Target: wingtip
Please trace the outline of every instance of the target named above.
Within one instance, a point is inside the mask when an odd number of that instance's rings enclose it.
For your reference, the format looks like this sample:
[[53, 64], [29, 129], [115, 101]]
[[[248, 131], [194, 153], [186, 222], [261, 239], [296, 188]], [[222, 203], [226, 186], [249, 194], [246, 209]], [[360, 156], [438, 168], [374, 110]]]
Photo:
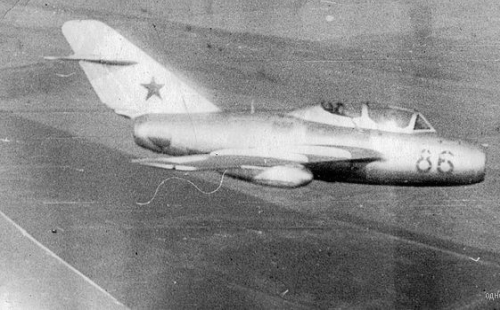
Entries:
[[182, 165], [170, 163], [164, 163], [152, 161], [152, 159], [148, 158], [145, 158], [141, 159], [133, 159], [132, 162], [133, 163], [145, 166], [164, 169], [168, 170], [189, 171], [193, 171], [200, 170], [197, 168], [192, 166]]

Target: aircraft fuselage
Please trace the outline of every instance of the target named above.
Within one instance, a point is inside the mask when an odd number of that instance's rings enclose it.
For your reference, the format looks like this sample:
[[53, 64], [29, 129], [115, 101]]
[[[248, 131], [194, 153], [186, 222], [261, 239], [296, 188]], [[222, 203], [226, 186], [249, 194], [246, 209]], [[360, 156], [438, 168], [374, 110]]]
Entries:
[[[378, 130], [338, 127], [299, 119], [289, 115], [250, 114], [232, 113], [208, 113], [206, 114], [149, 114], [136, 118], [134, 128], [134, 137], [137, 144], [152, 151], [177, 156], [196, 154], [206, 154], [219, 150], [234, 149], [272, 148], [293, 150], [295, 148], [306, 149], [311, 162], [302, 164], [313, 173], [315, 178], [320, 180], [375, 184], [442, 186], [474, 184], [484, 180], [485, 172], [485, 155], [481, 149], [464, 141], [444, 139], [433, 133], [408, 134], [386, 132]], [[383, 155], [382, 159], [374, 161], [357, 160], [333, 162], [326, 160], [332, 157], [339, 151], [338, 147], [356, 149], [368, 149]]]

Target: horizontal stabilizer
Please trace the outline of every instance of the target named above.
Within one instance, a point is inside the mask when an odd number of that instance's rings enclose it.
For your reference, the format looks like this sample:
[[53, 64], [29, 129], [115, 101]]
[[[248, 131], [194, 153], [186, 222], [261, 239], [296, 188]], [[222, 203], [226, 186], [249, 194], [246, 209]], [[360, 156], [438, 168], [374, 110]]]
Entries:
[[137, 64], [136, 61], [127, 60], [111, 59], [105, 59], [100, 57], [96, 55], [85, 56], [75, 55], [68, 56], [45, 56], [44, 59], [49, 60], [72, 61], [82, 61], [104, 65], [119, 66], [128, 66]]

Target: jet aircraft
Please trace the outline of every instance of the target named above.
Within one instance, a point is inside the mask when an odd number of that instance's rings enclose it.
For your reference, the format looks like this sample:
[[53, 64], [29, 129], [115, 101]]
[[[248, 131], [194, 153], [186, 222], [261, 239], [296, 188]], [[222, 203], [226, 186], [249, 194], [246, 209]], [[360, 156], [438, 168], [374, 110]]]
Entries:
[[169, 155], [152, 158], [144, 158], [133, 160], [138, 164], [166, 169], [186, 171], [215, 170], [227, 175], [263, 185], [291, 188], [307, 185], [314, 179], [327, 181], [416, 186], [444, 186], [473, 184], [483, 181], [485, 176], [485, 154], [480, 148], [461, 140], [446, 139], [437, 135], [436, 131], [422, 114], [414, 110], [365, 103], [356, 108], [339, 103], [324, 102], [318, 105], [282, 114], [223, 112], [196, 88], [169, 68], [159, 63], [106, 24], [93, 20], [76, 20], [65, 22], [61, 30], [75, 54], [64, 57], [46, 57], [53, 60], [78, 61], [101, 101], [118, 114], [134, 121], [133, 137], [138, 145], [157, 153]]

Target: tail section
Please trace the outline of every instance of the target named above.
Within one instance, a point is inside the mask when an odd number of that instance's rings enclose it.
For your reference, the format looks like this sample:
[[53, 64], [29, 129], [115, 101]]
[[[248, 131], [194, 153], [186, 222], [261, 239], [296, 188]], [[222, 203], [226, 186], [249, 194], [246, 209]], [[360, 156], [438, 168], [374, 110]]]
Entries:
[[220, 111], [216, 106], [168, 69], [156, 61], [113, 29], [101, 22], [93, 20], [73, 20], [65, 23], [62, 28], [62, 32], [73, 50], [75, 55], [56, 59], [78, 61], [88, 78], [91, 84], [102, 102], [119, 114], [132, 118], [143, 114], [156, 113], [174, 114], [179, 113], [208, 113]]

